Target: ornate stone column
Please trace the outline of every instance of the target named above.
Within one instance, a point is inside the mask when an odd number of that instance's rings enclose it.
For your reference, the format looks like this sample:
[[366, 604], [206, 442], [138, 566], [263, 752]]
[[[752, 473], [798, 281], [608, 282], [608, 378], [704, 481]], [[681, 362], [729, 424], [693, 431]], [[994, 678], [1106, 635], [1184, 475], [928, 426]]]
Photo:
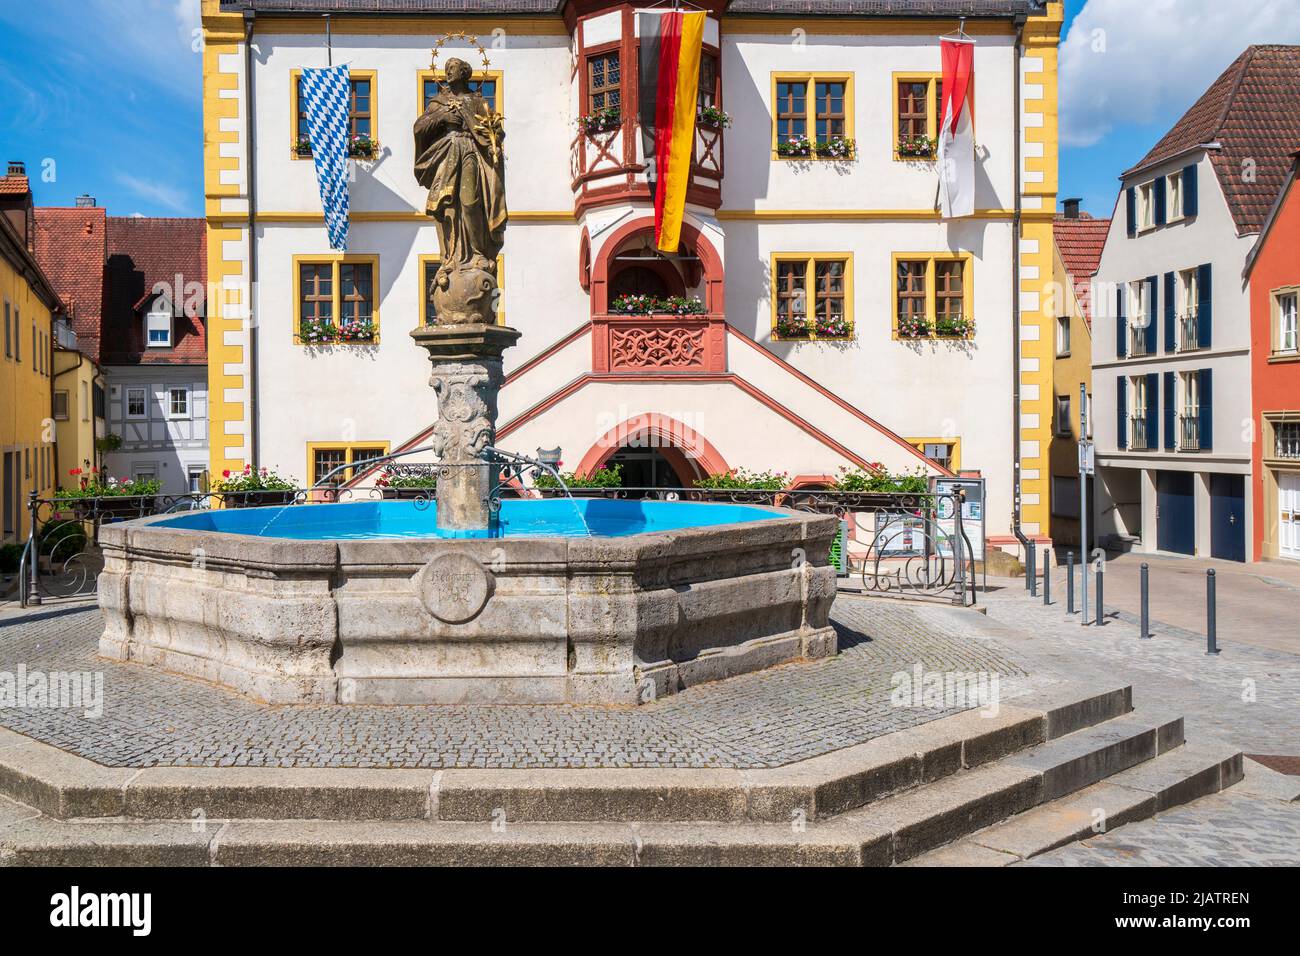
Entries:
[[484, 458], [485, 449], [495, 442], [498, 392], [504, 380], [501, 353], [519, 339], [519, 331], [502, 326], [475, 323], [471, 324], [422, 326], [411, 332], [412, 338], [429, 352], [432, 368], [430, 384], [438, 395], [438, 415], [431, 442], [442, 463], [438, 473], [436, 524], [439, 531], [452, 534], [494, 533], [496, 516], [491, 507], [491, 497], [499, 479], [499, 467]]

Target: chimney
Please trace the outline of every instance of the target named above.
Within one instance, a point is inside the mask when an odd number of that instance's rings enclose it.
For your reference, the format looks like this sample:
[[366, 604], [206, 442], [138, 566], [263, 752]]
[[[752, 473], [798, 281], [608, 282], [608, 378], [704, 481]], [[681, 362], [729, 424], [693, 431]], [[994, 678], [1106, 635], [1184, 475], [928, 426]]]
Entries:
[[83, 194], [75, 198], [75, 206], [78, 208], [92, 208], [96, 206], [96, 198], [87, 194]]
[[0, 214], [5, 216], [18, 234], [24, 238], [25, 244], [29, 250], [34, 248], [35, 231], [32, 196], [23, 161], [10, 160], [7, 165], [6, 179], [12, 179], [25, 188], [21, 193], [6, 192], [0, 196]]
[[7, 176], [19, 176], [26, 177], [25, 164], [23, 161], [14, 161], [12, 160], [8, 162], [8, 167]]
[[1080, 219], [1080, 207], [1081, 199], [1077, 198], [1071, 198], [1063, 200], [1064, 218], [1069, 219]]

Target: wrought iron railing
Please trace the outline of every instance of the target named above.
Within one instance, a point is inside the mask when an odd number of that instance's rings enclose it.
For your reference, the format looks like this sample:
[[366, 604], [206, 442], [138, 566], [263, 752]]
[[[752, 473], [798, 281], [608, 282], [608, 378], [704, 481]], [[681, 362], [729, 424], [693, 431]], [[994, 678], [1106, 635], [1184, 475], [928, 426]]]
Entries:
[[1200, 419], [1199, 415], [1179, 415], [1179, 451], [1199, 451], [1201, 446], [1200, 425]]
[[1130, 328], [1130, 340], [1128, 353], [1129, 357], [1139, 357], [1148, 355], [1147, 340], [1147, 327], [1145, 324], [1140, 326], [1135, 325]]
[[1193, 314], [1179, 316], [1179, 330], [1178, 351], [1192, 351], [1200, 348], [1199, 331], [1199, 321], [1197, 315]]
[[1129, 446], [1131, 450], [1148, 450], [1152, 447], [1149, 442], [1150, 436], [1148, 435], [1147, 420], [1145, 414], [1130, 417], [1130, 437]]
[[[841, 492], [812, 489], [728, 489], [665, 487], [601, 488], [527, 487], [521, 480], [535, 475], [534, 467], [524, 460], [503, 464], [502, 483], [496, 487], [496, 498], [572, 496], [578, 498], [640, 499], [766, 505], [837, 517], [861, 527], [863, 516], [870, 515], [867, 547], [854, 555], [865, 592], [940, 599], [964, 606], [976, 603], [975, 551], [962, 522], [962, 494]], [[20, 564], [20, 595], [23, 606], [41, 603], [42, 598], [93, 593], [102, 562], [97, 542], [103, 524], [161, 514], [210, 509], [284, 506], [406, 498], [415, 499], [417, 507], [430, 507], [436, 494], [433, 488], [336, 487], [319, 485], [315, 488], [232, 492], [199, 492], [170, 495], [98, 497], [29, 497], [31, 530]], [[426, 475], [437, 466], [402, 466], [401, 473]]]

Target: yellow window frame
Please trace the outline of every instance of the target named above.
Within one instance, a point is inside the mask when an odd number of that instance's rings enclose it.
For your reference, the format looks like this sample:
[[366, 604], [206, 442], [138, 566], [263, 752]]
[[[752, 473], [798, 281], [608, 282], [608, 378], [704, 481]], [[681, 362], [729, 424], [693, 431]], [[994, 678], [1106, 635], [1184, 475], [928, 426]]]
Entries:
[[925, 453], [924, 449], [926, 444], [937, 444], [952, 445], [951, 459], [948, 466], [952, 472], [959, 473], [961, 461], [961, 439], [957, 437], [908, 437], [903, 439], [923, 454]]
[[[434, 80], [445, 80], [446, 76], [445, 69], [421, 69], [417, 74], [416, 97], [416, 118], [423, 113], [425, 107], [424, 96], [424, 86], [427, 81]], [[504, 103], [504, 92], [503, 71], [497, 70], [475, 68], [472, 80], [493, 80], [496, 84], [496, 102], [495, 109], [497, 113], [505, 114]]]
[[353, 441], [351, 442], [307, 442], [305, 475], [306, 474], [308, 487], [313, 487], [321, 479], [314, 474], [315, 454], [320, 451], [344, 451], [344, 461], [349, 467], [335, 476], [335, 480], [342, 483], [352, 480], [353, 476], [352, 466], [355, 460], [355, 452], [359, 449], [381, 449], [381, 455], [387, 455], [392, 448], [389, 441]]
[[[300, 155], [295, 148], [298, 134], [299, 100], [299, 81], [302, 73], [302, 69], [291, 69], [290, 74], [290, 160], [312, 160], [312, 154]], [[370, 89], [371, 107], [370, 111], [371, 129], [371, 138], [375, 143], [379, 143], [378, 129], [379, 125], [377, 70], [349, 69], [349, 79], [365, 79], [370, 81]], [[349, 122], [349, 136], [351, 131]]]
[[[425, 277], [428, 265], [441, 263], [441, 256], [437, 254], [427, 254], [418, 256], [418, 287], [417, 300], [420, 304], [420, 316], [421, 324], [429, 325], [432, 317], [429, 313], [429, 305]], [[498, 325], [505, 325], [505, 254], [498, 254], [497, 261], [498, 295], [496, 316]]]
[[975, 319], [973, 309], [974, 257], [970, 252], [946, 253], [894, 253], [891, 258], [890, 286], [891, 290], [891, 322], [892, 338], [897, 341], [901, 338], [898, 331], [898, 266], [901, 261], [926, 261], [926, 304], [925, 317], [931, 331], [927, 337], [906, 337], [907, 342], [923, 338], [961, 341], [973, 338], [973, 333], [963, 337], [948, 336], [938, 337], [934, 328], [937, 318], [937, 263], [961, 261], [963, 265], [963, 316], [974, 325]]
[[[938, 87], [942, 79], [942, 72], [896, 72], [892, 74], [891, 95], [893, 121], [891, 135], [891, 149], [894, 160], [905, 162], [911, 161], [932, 162], [937, 158], [938, 132], [941, 116], [942, 105], [938, 97]], [[903, 83], [927, 83], [927, 138], [935, 142], [935, 153], [930, 156], [905, 156], [899, 154], [899, 115], [898, 86]], [[972, 133], [975, 125], [974, 97], [975, 81], [973, 75], [968, 90], [968, 100], [971, 105]]]
[[332, 264], [331, 286], [333, 299], [333, 317], [337, 327], [341, 317], [342, 296], [340, 282], [340, 265], [346, 263], [370, 264], [372, 268], [372, 283], [374, 291], [374, 300], [372, 310], [372, 320], [375, 332], [373, 340], [368, 342], [347, 342], [333, 343], [339, 345], [370, 346], [379, 344], [381, 335], [380, 314], [381, 289], [379, 256], [375, 254], [325, 253], [295, 255], [292, 259], [292, 279], [294, 319], [293, 324], [293, 340], [295, 345], [311, 345], [302, 341], [299, 333], [302, 321], [301, 266]]
[[834, 159], [830, 157], [820, 157], [815, 152], [809, 157], [780, 156], [777, 152], [778, 138], [777, 126], [778, 101], [777, 92], [778, 84], [784, 82], [802, 82], [806, 84], [805, 99], [805, 121], [808, 139], [816, 143], [816, 103], [815, 88], [817, 82], [841, 82], [845, 83], [844, 106], [844, 138], [856, 142], [854, 120], [855, 115], [854, 72], [771, 72], [770, 77], [769, 105], [771, 120], [771, 150], [773, 159], [802, 161]]
[[[850, 341], [856, 338], [856, 326], [854, 318], [853, 253], [844, 251], [820, 251], [816, 252], [773, 252], [770, 259], [770, 332], [772, 340], [787, 341]], [[844, 337], [819, 337], [815, 330], [816, 298], [815, 271], [816, 261], [843, 261], [845, 265], [844, 319], [849, 328], [849, 335]], [[784, 262], [802, 262], [805, 268], [804, 281], [805, 303], [804, 318], [814, 326], [807, 336], [782, 337], [777, 333], [778, 310], [778, 292], [777, 287], [778, 265]]]

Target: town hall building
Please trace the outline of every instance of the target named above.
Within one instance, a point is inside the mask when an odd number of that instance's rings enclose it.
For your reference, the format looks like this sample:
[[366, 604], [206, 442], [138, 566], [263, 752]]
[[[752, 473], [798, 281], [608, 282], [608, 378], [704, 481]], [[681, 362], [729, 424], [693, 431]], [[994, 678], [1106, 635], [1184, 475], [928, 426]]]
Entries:
[[[453, 55], [472, 63], [475, 87], [504, 118], [508, 223], [500, 270], [499, 320], [523, 333], [507, 356], [496, 442], [510, 452], [560, 448], [564, 470], [584, 472], [618, 462], [628, 484], [674, 486], [734, 468], [788, 473], [792, 484], [826, 485], [844, 468], [983, 477], [989, 540], [1048, 532], [1055, 308], [1050, 299], [1057, 178], [1057, 53], [1062, 4], [1019, 0], [848, 0], [822, 16], [796, 0], [709, 0], [699, 75], [698, 118], [680, 251], [655, 250], [653, 204], [638, 125], [637, 10], [670, 9], [613, 0], [467, 0], [428, 11], [398, 0], [203, 0], [207, 273], [217, 286], [208, 324], [211, 472], [263, 465], [310, 486], [339, 466], [426, 443], [437, 410], [426, 358], [408, 333], [432, 318], [428, 287], [438, 263], [437, 233], [414, 175], [412, 128]], [[299, 90], [302, 69], [347, 64], [351, 83], [350, 227], [346, 252], [330, 249]], [[942, 120], [941, 37], [973, 41], [974, 213], [946, 220], [939, 211], [936, 141]], [[686, 303], [672, 314], [636, 312], [635, 295]]]

